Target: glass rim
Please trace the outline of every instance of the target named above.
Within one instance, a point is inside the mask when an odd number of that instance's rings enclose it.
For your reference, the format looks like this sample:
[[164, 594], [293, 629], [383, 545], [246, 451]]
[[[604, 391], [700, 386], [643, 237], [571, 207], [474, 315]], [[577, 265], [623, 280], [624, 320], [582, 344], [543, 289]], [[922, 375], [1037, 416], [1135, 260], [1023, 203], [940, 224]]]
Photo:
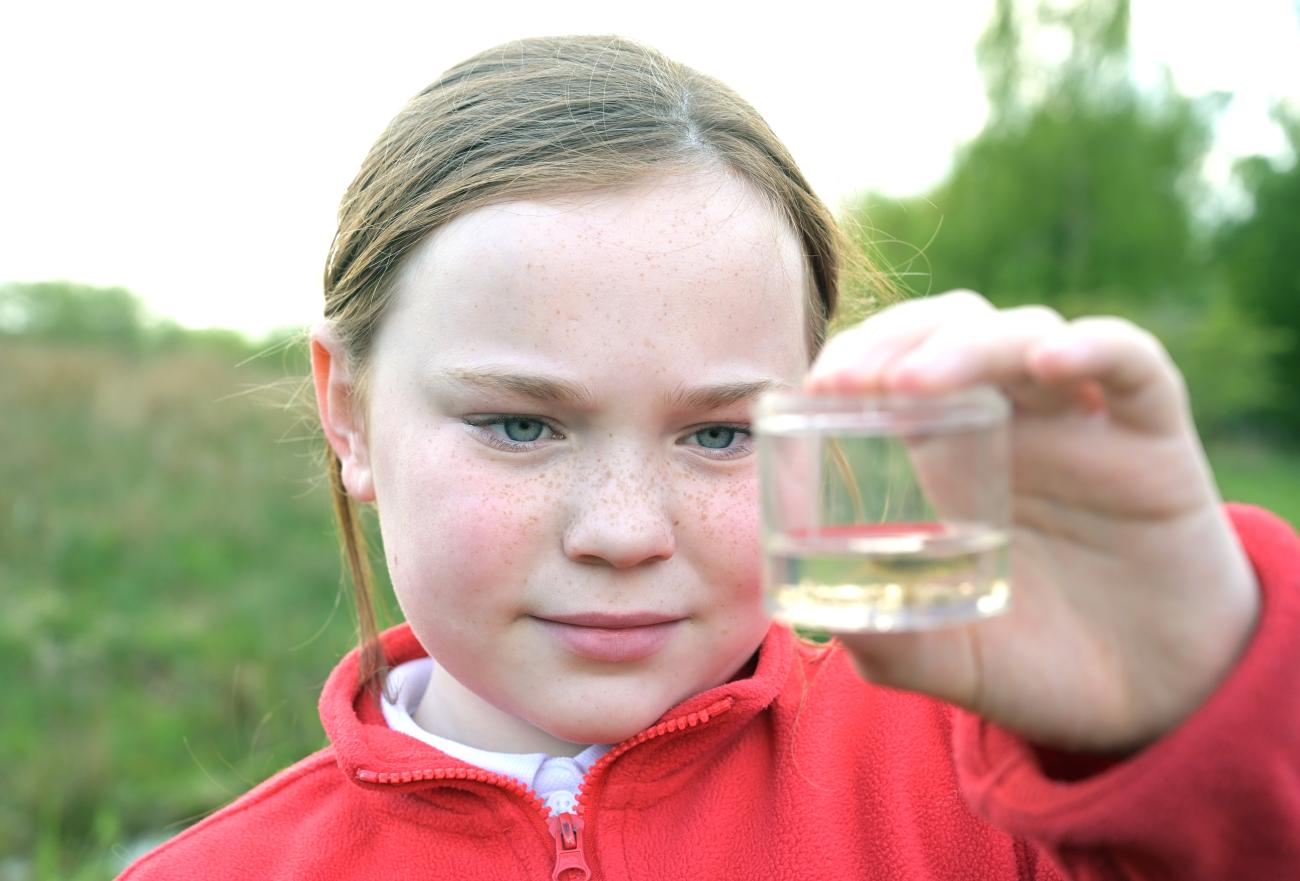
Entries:
[[753, 413], [755, 429], [762, 431], [764, 421], [787, 422], [786, 417], [829, 417], [835, 424], [852, 422], [865, 428], [884, 427], [894, 418], [904, 418], [911, 426], [932, 429], [955, 428], [977, 425], [993, 425], [1007, 421], [1011, 404], [999, 389], [990, 385], [978, 385], [949, 392], [917, 394], [883, 393], [813, 393], [798, 389], [782, 389], [766, 391], [755, 402]]

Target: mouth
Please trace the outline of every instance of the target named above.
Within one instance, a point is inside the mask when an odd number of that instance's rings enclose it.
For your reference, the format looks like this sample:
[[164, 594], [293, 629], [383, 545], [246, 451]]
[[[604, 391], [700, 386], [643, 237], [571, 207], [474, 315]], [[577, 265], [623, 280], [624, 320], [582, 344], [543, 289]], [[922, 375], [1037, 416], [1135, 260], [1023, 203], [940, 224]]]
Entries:
[[677, 628], [685, 619], [656, 613], [584, 613], [584, 614], [534, 618], [544, 630], [565, 648], [574, 654], [590, 660], [612, 662], [627, 662], [641, 660], [654, 654], [665, 646]]

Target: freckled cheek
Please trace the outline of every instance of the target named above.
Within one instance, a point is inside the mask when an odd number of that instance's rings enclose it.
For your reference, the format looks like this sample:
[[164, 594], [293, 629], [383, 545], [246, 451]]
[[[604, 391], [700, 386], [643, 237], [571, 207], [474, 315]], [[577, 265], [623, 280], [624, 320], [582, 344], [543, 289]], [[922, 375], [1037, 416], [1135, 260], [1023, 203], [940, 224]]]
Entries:
[[454, 547], [447, 550], [454, 555], [457, 569], [466, 575], [487, 570], [494, 572], [511, 572], [531, 563], [544, 537], [542, 506], [539, 500], [521, 492], [507, 492], [502, 495], [485, 494], [463, 505], [446, 521], [442, 532]]
[[517, 475], [506, 481], [489, 470], [460, 470], [456, 480], [433, 481], [420, 486], [412, 482], [401, 499], [380, 500], [381, 518], [385, 523], [384, 537], [395, 586], [405, 606], [435, 599], [455, 605], [481, 603], [490, 592], [517, 593], [546, 540], [546, 511], [553, 508], [538, 490], [522, 485]]
[[745, 596], [756, 595], [761, 579], [761, 555], [760, 514], [756, 483], [752, 481], [743, 481], [727, 487], [718, 488], [707, 494], [706, 503], [700, 510], [699, 534], [712, 561], [712, 567], [717, 573], [718, 583], [731, 584], [737, 593]]

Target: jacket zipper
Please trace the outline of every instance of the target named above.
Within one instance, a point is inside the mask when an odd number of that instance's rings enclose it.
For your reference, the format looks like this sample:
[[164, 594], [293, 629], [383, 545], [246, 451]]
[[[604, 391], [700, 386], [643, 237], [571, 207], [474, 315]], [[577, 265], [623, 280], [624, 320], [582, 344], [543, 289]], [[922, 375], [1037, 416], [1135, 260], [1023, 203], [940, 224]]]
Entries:
[[537, 810], [540, 818], [555, 842], [556, 860], [552, 881], [560, 881], [563, 873], [575, 870], [581, 875], [564, 878], [563, 881], [588, 881], [591, 876], [581, 835], [584, 821], [573, 813], [565, 812], [553, 817], [540, 797], [529, 787], [515, 779], [476, 768], [433, 768], [398, 772], [378, 772], [366, 769], [357, 769], [356, 778], [364, 783], [394, 785], [435, 780], [465, 780], [493, 785], [519, 796]]
[[586, 858], [582, 831], [588, 820], [591, 786], [612, 761], [635, 746], [666, 734], [699, 726], [729, 709], [734, 701], [730, 698], [724, 698], [699, 711], [677, 717], [658, 724], [615, 746], [590, 768], [576, 794], [577, 812], [566, 812], [553, 816], [534, 790], [515, 779], [476, 768], [434, 768], [395, 772], [380, 772], [360, 768], [355, 773], [358, 781], [374, 784], [397, 785], [434, 780], [465, 780], [491, 784], [518, 795], [537, 809], [555, 843], [556, 859], [551, 881], [589, 881], [592, 874]]
[[[556, 843], [556, 861], [551, 881], [587, 881], [591, 876], [591, 870], [586, 861], [581, 835], [584, 820], [569, 811], [547, 819], [547, 824]], [[566, 875], [570, 870], [577, 870], [578, 875]]]

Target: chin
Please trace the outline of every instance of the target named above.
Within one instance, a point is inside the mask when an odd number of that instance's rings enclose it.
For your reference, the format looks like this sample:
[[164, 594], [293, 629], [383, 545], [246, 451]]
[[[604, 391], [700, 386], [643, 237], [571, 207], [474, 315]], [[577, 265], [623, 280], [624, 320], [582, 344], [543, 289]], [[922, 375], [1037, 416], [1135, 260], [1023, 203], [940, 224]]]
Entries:
[[650, 716], [637, 715], [629, 718], [604, 716], [597, 718], [570, 720], [546, 727], [547, 732], [553, 736], [565, 741], [577, 744], [616, 744], [633, 736], [654, 724], [662, 714], [657, 714]]
[[535, 724], [552, 736], [575, 744], [618, 743], [631, 737], [655, 724], [668, 709], [681, 700], [675, 697], [657, 701], [643, 694], [629, 695], [631, 699], [627, 704], [616, 702], [590, 702], [559, 717], [544, 718]]

